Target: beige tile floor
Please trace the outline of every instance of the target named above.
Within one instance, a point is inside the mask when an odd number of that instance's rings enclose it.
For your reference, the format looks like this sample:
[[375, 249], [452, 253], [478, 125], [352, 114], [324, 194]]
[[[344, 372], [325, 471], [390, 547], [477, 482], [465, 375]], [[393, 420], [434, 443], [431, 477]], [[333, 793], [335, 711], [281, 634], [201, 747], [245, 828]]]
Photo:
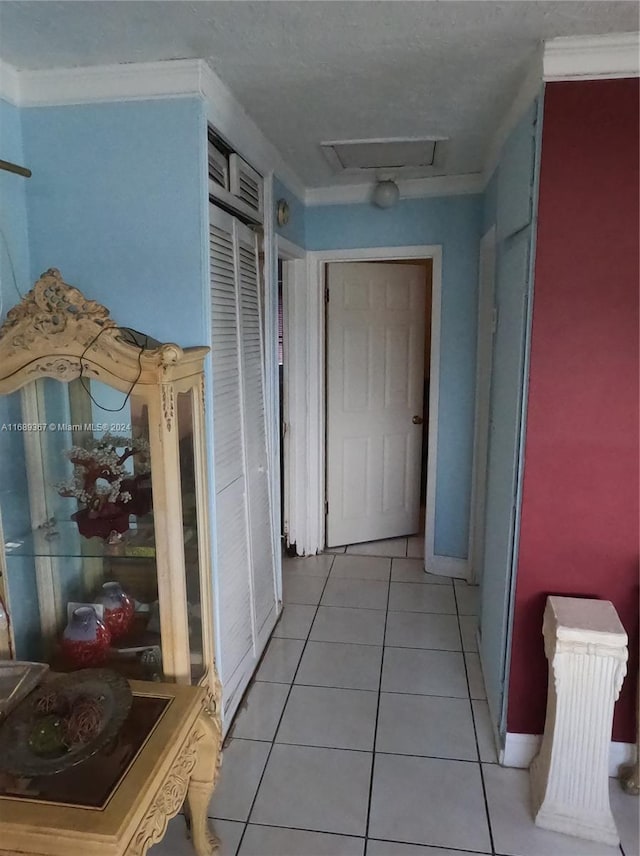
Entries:
[[[539, 829], [533, 823], [528, 806], [528, 772], [498, 766], [475, 641], [477, 590], [463, 582], [425, 575], [421, 565], [422, 536], [344, 548], [309, 559], [286, 560], [284, 574], [284, 611], [227, 741], [221, 782], [209, 810], [222, 844], [220, 856], [463, 856], [478, 854], [513, 856], [632, 856], [638, 855], [638, 800], [622, 794], [616, 780], [611, 780], [612, 805], [622, 842], [621, 847], [609, 847]], [[172, 820], [164, 841], [150, 851], [151, 856], [186, 856], [191, 853], [182, 817]]]

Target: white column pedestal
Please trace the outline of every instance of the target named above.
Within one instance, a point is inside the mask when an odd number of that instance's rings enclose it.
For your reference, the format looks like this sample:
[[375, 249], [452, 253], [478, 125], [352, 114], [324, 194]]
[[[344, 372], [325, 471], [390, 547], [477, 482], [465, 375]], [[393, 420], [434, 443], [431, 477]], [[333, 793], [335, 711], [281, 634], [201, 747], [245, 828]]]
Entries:
[[567, 834], [615, 845], [620, 843], [609, 800], [608, 761], [614, 704], [619, 695], [626, 671], [627, 651], [627, 635], [611, 602], [587, 599], [550, 596], [547, 600], [543, 625], [546, 655], [549, 662], [549, 683], [545, 728], [541, 749], [529, 768], [535, 825]]

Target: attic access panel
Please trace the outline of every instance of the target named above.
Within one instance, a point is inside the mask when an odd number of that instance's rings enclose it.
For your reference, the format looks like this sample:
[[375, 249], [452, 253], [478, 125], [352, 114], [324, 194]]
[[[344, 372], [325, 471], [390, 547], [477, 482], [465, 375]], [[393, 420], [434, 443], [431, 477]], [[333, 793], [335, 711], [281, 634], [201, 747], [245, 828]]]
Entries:
[[446, 141], [430, 138], [408, 140], [396, 139], [332, 141], [321, 143], [322, 150], [336, 172], [384, 169], [428, 169], [436, 165], [436, 156], [441, 154], [442, 144]]

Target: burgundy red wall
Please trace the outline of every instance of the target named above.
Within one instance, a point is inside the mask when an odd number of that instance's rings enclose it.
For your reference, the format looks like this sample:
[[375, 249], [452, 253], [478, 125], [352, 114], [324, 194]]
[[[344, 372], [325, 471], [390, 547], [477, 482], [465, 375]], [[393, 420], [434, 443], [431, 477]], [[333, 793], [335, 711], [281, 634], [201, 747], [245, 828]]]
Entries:
[[637, 79], [550, 83], [545, 89], [530, 372], [521, 529], [508, 709], [508, 732], [541, 734], [544, 728], [547, 672], [541, 629], [546, 596], [551, 593], [611, 599], [629, 635], [631, 654], [628, 675], [615, 713], [614, 740], [635, 742], [635, 693], [638, 668], [639, 479], [638, 356], [639, 324], [639, 83]]

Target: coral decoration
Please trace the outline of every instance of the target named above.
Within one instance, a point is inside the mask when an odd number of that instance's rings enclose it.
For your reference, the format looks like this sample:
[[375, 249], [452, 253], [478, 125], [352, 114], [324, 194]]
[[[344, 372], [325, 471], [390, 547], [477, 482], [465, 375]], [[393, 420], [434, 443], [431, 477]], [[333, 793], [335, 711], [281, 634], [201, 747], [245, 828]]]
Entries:
[[[97, 534], [107, 538], [112, 528], [121, 532], [128, 528], [128, 514], [145, 513], [150, 509], [144, 506], [137, 492], [140, 479], [149, 473], [149, 444], [144, 438], [129, 438], [105, 433], [102, 437], [90, 439], [86, 446], [74, 446], [63, 453], [74, 466], [73, 478], [57, 484], [56, 488], [61, 496], [77, 499], [83, 507], [71, 517], [77, 520], [82, 534], [90, 533], [87, 537]], [[85, 522], [92, 520], [118, 520], [118, 525], [112, 525], [104, 535], [90, 530]], [[133, 476], [123, 465], [132, 456], [138, 456], [137, 473]]]

